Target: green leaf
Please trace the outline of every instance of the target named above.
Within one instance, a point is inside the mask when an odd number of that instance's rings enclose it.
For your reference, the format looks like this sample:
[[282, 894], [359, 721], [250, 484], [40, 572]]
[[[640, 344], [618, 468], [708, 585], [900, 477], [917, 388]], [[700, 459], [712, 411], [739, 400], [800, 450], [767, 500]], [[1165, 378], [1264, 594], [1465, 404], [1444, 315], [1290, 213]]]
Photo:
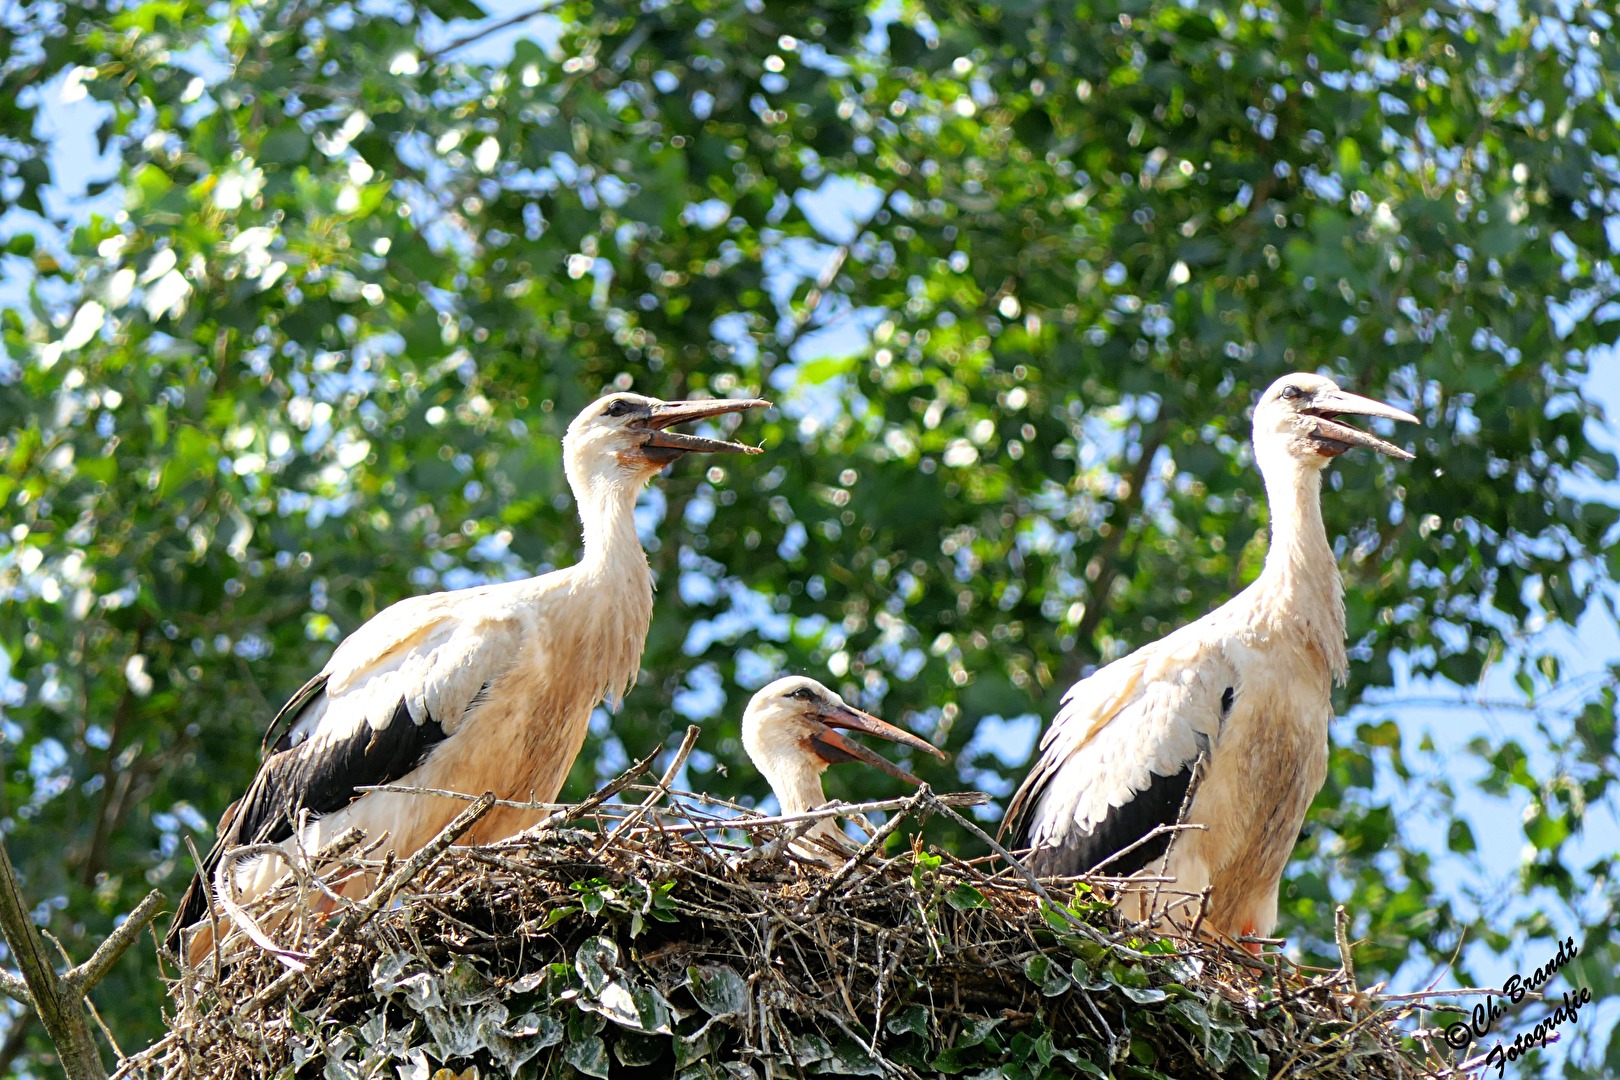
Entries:
[[837, 1042], [826, 1059], [816, 1063], [811, 1072], [818, 1075], [849, 1076], [883, 1076], [887, 1074], [882, 1064], [858, 1044], [846, 1037]]
[[948, 893], [945, 898], [948, 904], [955, 910], [964, 911], [980, 908], [987, 908], [989, 905], [982, 893], [971, 885], [964, 882], [959, 884]]
[[927, 1036], [930, 1030], [930, 1014], [923, 1005], [914, 1004], [905, 1007], [892, 1014], [885, 1023], [886, 1030], [894, 1034], [915, 1034]]
[[1250, 1074], [1256, 1077], [1266, 1077], [1269, 1073], [1269, 1056], [1258, 1049], [1251, 1035], [1245, 1030], [1234, 1031], [1232, 1047], [1236, 1058], [1248, 1069]]
[[962, 1020], [961, 1032], [954, 1041], [953, 1046], [959, 1050], [978, 1046], [986, 1041], [992, 1033], [1003, 1021], [1002, 1017], [989, 1018], [983, 1017], [966, 1016]]
[[203, 431], [190, 425], [181, 425], [176, 432], [173, 454], [163, 466], [157, 490], [158, 497], [165, 500], [174, 497], [186, 483], [210, 472], [213, 464], [214, 444]]
[[802, 381], [809, 385], [821, 385], [836, 377], [847, 374], [854, 368], [856, 361], [855, 356], [823, 357], [801, 365], [799, 370]]
[[827, 1040], [812, 1032], [804, 1032], [794, 1036], [788, 1048], [790, 1053], [792, 1064], [800, 1068], [807, 1067], [832, 1057], [833, 1053], [831, 1045]]
[[1142, 987], [1120, 986], [1120, 991], [1132, 1001], [1138, 1004], [1154, 1004], [1164, 1001], [1168, 995], [1164, 990], [1151, 987]]
[[610, 1061], [604, 1041], [599, 1036], [591, 1035], [569, 1043], [563, 1050], [563, 1061], [582, 1074], [606, 1080], [609, 1078]]
[[619, 954], [617, 944], [609, 938], [594, 936], [583, 942], [576, 952], [574, 966], [587, 993], [597, 996], [609, 985], [618, 966]]
[[715, 1017], [741, 1015], [747, 1010], [748, 996], [747, 984], [737, 972], [728, 966], [712, 964], [688, 967], [688, 984], [696, 1001], [706, 1012]]
[[639, 1068], [653, 1065], [662, 1059], [667, 1051], [668, 1043], [667, 1039], [640, 1034], [632, 1031], [625, 1031], [614, 1041], [613, 1052], [614, 1056], [624, 1067]]
[[1072, 985], [1066, 973], [1046, 955], [1037, 953], [1025, 959], [1024, 972], [1027, 979], [1039, 988], [1043, 996], [1052, 997], [1066, 992]]
[[1341, 173], [1348, 179], [1353, 178], [1362, 170], [1362, 156], [1360, 146], [1354, 139], [1347, 137], [1340, 141], [1338, 148], [1338, 167]]

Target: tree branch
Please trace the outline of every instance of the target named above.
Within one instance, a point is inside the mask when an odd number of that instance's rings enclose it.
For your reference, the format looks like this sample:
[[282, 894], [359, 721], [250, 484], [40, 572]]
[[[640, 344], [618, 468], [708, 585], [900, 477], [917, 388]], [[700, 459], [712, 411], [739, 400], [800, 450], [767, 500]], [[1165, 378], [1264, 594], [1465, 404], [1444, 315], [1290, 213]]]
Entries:
[[64, 984], [82, 996], [95, 986], [135, 941], [145, 927], [156, 915], [166, 901], [160, 890], [153, 890], [107, 938], [96, 949], [90, 958], [67, 973], [62, 980]]
[[423, 59], [429, 63], [436, 62], [448, 55], [498, 32], [543, 14], [555, 7], [560, 0], [542, 0], [535, 6], [496, 22], [481, 27], [460, 38], [454, 40], [440, 48], [426, 53]]
[[32, 922], [17, 882], [15, 872], [4, 845], [0, 842], [0, 928], [21, 971], [34, 1009], [55, 1044], [64, 1071], [69, 1080], [106, 1080], [107, 1073], [86, 1022], [82, 993], [59, 978], [47, 955], [37, 927]]
[[27, 1007], [33, 1008], [33, 999], [26, 982], [21, 978], [11, 972], [0, 970], [0, 992]]

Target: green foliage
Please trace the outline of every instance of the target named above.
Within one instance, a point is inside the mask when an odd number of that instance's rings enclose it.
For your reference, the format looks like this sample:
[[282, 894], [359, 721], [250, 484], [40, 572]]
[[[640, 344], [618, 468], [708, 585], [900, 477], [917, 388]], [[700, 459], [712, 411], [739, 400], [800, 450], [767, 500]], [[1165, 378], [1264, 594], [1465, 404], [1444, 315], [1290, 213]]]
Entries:
[[[1612, 6], [1522, 5], [1517, 21], [1464, 6], [907, 3], [899, 10], [833, 2], [558, 3], [507, 51], [446, 47], [471, 5], [95, 3], [13, 6], [0, 21], [0, 209], [9, 209], [5, 274], [31, 283], [25, 308], [2, 313], [0, 633], [18, 689], [9, 704], [3, 795], [14, 858], [75, 955], [155, 882], [177, 889], [191, 867], [180, 836], [212, 822], [253, 772], [262, 725], [345, 633], [400, 596], [568, 564], [578, 543], [555, 440], [576, 409], [619, 377], [660, 396], [762, 389], [782, 407], [751, 430], [771, 452], [754, 462], [678, 466], [648, 501], [660, 595], [640, 684], [578, 762], [568, 795], [694, 716], [707, 728], [692, 783], [752, 800], [766, 793], [740, 752], [745, 695], [780, 670], [805, 670], [950, 749], [954, 762], [909, 765], [935, 787], [1006, 787], [1023, 769], [974, 736], [983, 716], [1051, 715], [1064, 688], [1091, 666], [1202, 614], [1253, 577], [1263, 550], [1263, 495], [1245, 453], [1247, 403], [1283, 370], [1318, 367], [1411, 404], [1426, 422], [1410, 467], [1351, 455], [1333, 466], [1325, 515], [1342, 551], [1355, 662], [1344, 708], [1406, 669], [1471, 687], [1491, 662], [1514, 657], [1530, 707], [1557, 704], [1530, 734], [1480, 743], [1462, 772], [1391, 725], [1339, 726], [1334, 761], [1284, 896], [1284, 929], [1313, 957], [1329, 960], [1332, 903], [1349, 900], [1374, 973], [1448, 959], [1465, 933], [1496, 948], [1554, 935], [1544, 921], [1506, 922], [1441, 890], [1408, 808], [1458, 822], [1457, 785], [1477, 783], [1529, 807], [1520, 892], [1590, 928], [1589, 967], [1613, 971], [1616, 895], [1605, 868], [1565, 857], [1595, 808], [1614, 805], [1614, 675], [1567, 710], [1529, 625], [1571, 625], [1613, 592], [1616, 510], [1566, 481], [1615, 478], [1616, 460], [1587, 436], [1599, 412], [1582, 391], [1593, 349], [1611, 342], [1616, 53]], [[50, 197], [102, 179], [43, 152], [42, 89], [71, 69], [121, 190], [84, 210]], [[122, 965], [96, 999], [126, 1044], [160, 1030], [151, 961]], [[1441, 840], [1458, 860], [1478, 858], [1463, 821]], [[830, 773], [834, 796], [891, 781]], [[973, 843], [935, 822], [929, 838], [958, 851]]]

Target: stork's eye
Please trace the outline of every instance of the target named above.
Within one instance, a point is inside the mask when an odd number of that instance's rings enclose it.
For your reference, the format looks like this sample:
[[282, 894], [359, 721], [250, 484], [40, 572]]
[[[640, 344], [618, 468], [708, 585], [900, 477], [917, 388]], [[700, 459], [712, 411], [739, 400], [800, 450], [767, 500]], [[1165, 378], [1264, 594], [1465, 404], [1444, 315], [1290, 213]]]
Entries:
[[816, 700], [816, 694], [810, 687], [800, 687], [787, 696], [801, 701], [812, 702]]
[[632, 412], [634, 408], [633, 404], [625, 399], [615, 399], [603, 410], [603, 415], [611, 417], [622, 417]]
[[1301, 399], [1307, 396], [1306, 391], [1296, 385], [1290, 384], [1284, 386], [1280, 393], [1283, 399], [1292, 401]]

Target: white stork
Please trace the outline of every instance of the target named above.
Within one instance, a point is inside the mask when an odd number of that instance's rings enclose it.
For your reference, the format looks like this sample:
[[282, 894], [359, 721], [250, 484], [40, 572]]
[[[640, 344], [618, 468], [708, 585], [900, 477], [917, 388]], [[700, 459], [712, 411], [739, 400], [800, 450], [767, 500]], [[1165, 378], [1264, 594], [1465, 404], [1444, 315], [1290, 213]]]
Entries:
[[[859, 760], [914, 785], [922, 782], [909, 772], [842, 734], [841, 729], [873, 735], [945, 758], [945, 754], [928, 742], [845, 703], [837, 693], [808, 677], [792, 676], [777, 679], [756, 693], [745, 710], [742, 728], [743, 743], [752, 762], [770, 784], [784, 815], [800, 814], [826, 803], [821, 776], [830, 764]], [[805, 835], [814, 845], [796, 845], [795, 851], [812, 858], [827, 859], [829, 848], [836, 850], [848, 843], [834, 818], [820, 819]]]
[[[224, 812], [213, 847], [182, 900], [167, 939], [177, 949], [183, 929], [206, 919], [208, 885], [222, 889], [223, 854], [245, 843], [276, 843], [291, 851], [301, 817], [303, 850], [313, 852], [352, 825], [374, 840], [386, 833], [385, 850], [405, 858], [426, 843], [465, 806], [455, 799], [389, 792], [359, 792], [360, 787], [397, 784], [544, 802], [555, 799], [586, 736], [590, 714], [604, 698], [619, 699], [635, 680], [651, 619], [653, 592], [650, 568], [633, 523], [639, 490], [663, 467], [692, 452], [760, 453], [759, 449], [675, 431], [672, 426], [770, 404], [761, 400], [723, 399], [667, 402], [631, 393], [613, 393], [590, 404], [570, 425], [563, 440], [564, 467], [583, 524], [583, 556], [575, 565], [532, 578], [407, 598], [383, 610], [342, 641], [325, 667], [280, 710], [266, 737], [267, 745], [284, 724], [245, 795]], [[510, 835], [539, 819], [536, 813], [497, 807], [461, 839], [464, 844], [484, 843]], [[277, 857], [241, 859], [231, 874], [245, 898], [268, 889], [289, 868]], [[208, 948], [209, 934], [193, 935], [193, 962]]]
[[[1345, 413], [1418, 423], [1408, 412], [1343, 391], [1327, 377], [1293, 373], [1278, 380], [1262, 395], [1253, 415], [1253, 446], [1271, 510], [1271, 539], [1262, 573], [1248, 588], [1205, 617], [1104, 667], [1072, 686], [1041, 744], [1041, 756], [1011, 801], [1003, 827], [1032, 849], [1027, 862], [1038, 875], [1069, 875], [1097, 869], [1106, 874], [1163, 876], [1174, 882], [1127, 889], [1125, 911], [1136, 919], [1161, 918], [1185, 895], [1212, 889], [1202, 926], [1227, 939], [1269, 935], [1276, 923], [1280, 879], [1309, 804], [1325, 780], [1332, 686], [1347, 676], [1342, 581], [1320, 512], [1322, 470], [1331, 459], [1358, 445], [1409, 461], [1413, 454], [1335, 419]], [[1182, 821], [1192, 826], [1171, 840], [1168, 831], [1111, 860], [1157, 828]]]

